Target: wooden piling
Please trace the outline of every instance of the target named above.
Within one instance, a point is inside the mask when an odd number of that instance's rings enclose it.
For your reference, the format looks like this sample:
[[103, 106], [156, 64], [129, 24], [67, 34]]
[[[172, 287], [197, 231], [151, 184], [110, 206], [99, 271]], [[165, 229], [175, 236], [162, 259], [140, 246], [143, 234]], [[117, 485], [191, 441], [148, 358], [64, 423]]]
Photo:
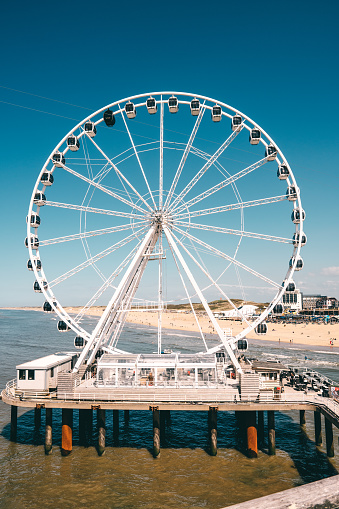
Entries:
[[264, 412], [262, 411], [258, 411], [258, 442], [260, 447], [262, 447], [264, 444]]
[[316, 446], [320, 446], [322, 443], [322, 439], [321, 420], [321, 416], [320, 412], [314, 411], [314, 417], [315, 437], [315, 442]]
[[331, 421], [325, 417], [325, 428], [326, 444], [327, 456], [330, 457], [334, 457], [334, 450], [333, 431], [333, 427]]
[[217, 414], [218, 408], [216, 407], [209, 407], [208, 415], [209, 441], [209, 451], [211, 456], [216, 456], [217, 454]]
[[73, 409], [69, 408], [62, 408], [62, 436], [61, 453], [64, 457], [70, 454], [72, 450], [72, 438], [73, 416]]
[[103, 409], [98, 409], [97, 412], [97, 418], [98, 438], [97, 451], [100, 457], [105, 451], [105, 438], [106, 434], [105, 419], [105, 410]]
[[124, 422], [125, 426], [128, 426], [129, 424], [129, 419], [130, 417], [129, 410], [124, 410]]
[[275, 416], [274, 411], [267, 411], [268, 431], [268, 451], [269, 455], [274, 455], [276, 454], [275, 435]]
[[256, 458], [258, 453], [257, 440], [256, 414], [256, 411], [245, 411], [245, 419], [247, 431], [247, 453], [248, 457], [252, 458]]
[[13, 441], [15, 441], [17, 436], [17, 411], [18, 407], [13, 405], [11, 405], [11, 422], [10, 435], [10, 439]]
[[150, 410], [152, 410], [153, 418], [153, 457], [157, 459], [160, 455], [160, 414], [159, 409], [156, 405], [155, 407], [150, 407]]
[[299, 411], [300, 415], [300, 426], [302, 430], [305, 430], [306, 428], [306, 419], [305, 410], [301, 410]]
[[45, 445], [44, 443], [45, 454], [47, 455], [51, 454], [52, 450], [52, 408], [46, 408], [45, 415]]

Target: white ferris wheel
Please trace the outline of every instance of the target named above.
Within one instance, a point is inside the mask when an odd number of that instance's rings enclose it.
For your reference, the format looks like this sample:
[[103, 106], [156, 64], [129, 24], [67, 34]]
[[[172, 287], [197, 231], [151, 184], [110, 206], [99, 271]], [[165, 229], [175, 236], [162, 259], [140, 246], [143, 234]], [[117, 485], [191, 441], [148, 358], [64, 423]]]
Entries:
[[[78, 123], [54, 148], [40, 172], [33, 190], [28, 212], [26, 245], [29, 251], [28, 269], [35, 273], [34, 291], [45, 294], [44, 311], [55, 311], [59, 315], [58, 330], [75, 332], [75, 345], [82, 348], [75, 370], [85, 361], [90, 364], [99, 351], [119, 353], [118, 341], [130, 310], [158, 312], [158, 355], [163, 350], [162, 315], [173, 303], [188, 303], [200, 334], [196, 341], [197, 353], [225, 350], [238, 370], [237, 348], [253, 329], [260, 335], [267, 331], [266, 316], [279, 308], [284, 292], [294, 292], [293, 272], [303, 267], [300, 250], [307, 240], [302, 228], [305, 215], [301, 205], [300, 192], [289, 164], [276, 143], [260, 126], [240, 111], [222, 102], [196, 94], [172, 92], [152, 92], [122, 99], [105, 106]], [[270, 303], [254, 321], [237, 311], [242, 321], [241, 331], [228, 338], [214, 316], [208, 302], [219, 299], [227, 300], [231, 308], [237, 309], [231, 298], [237, 297], [248, 303], [254, 293], [265, 302], [268, 295]], [[218, 344], [210, 348], [200, 326], [200, 313], [193, 304], [200, 302], [217, 334]], [[84, 316], [97, 305], [104, 306], [103, 314], [92, 331], [84, 326]], [[63, 308], [68, 304], [83, 305], [75, 317]]]

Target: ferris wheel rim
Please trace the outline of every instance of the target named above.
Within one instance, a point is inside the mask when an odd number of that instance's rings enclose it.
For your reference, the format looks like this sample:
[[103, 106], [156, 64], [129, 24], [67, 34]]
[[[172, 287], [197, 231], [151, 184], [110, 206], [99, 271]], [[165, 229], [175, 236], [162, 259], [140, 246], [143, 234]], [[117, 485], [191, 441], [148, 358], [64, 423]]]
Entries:
[[[39, 175], [33, 190], [28, 213], [29, 218], [33, 211], [33, 198], [39, 187], [41, 175], [46, 169], [53, 155], [62, 145], [67, 139], [71, 135], [84, 124], [107, 109], [119, 105], [119, 109], [114, 114], [122, 113], [124, 110], [119, 104], [145, 97], [154, 96], [162, 98], [157, 103], [165, 104], [169, 101], [162, 96], [169, 96], [173, 95], [200, 99], [214, 103], [228, 109], [241, 116], [252, 124], [251, 128], [245, 124], [244, 126], [248, 131], [253, 127], [260, 129], [260, 132], [267, 138], [268, 142], [261, 138], [260, 142], [267, 147], [269, 143], [273, 144], [281, 158], [281, 164], [285, 163], [289, 170], [289, 175], [287, 181], [294, 184], [297, 197], [294, 207], [297, 203], [301, 211], [302, 209], [300, 191], [288, 162], [279, 147], [269, 135], [255, 122], [249, 117], [240, 111], [221, 101], [215, 101], [215, 99], [197, 94], [186, 93], [186, 92], [165, 91], [163, 92], [154, 92], [135, 95], [111, 103], [99, 109], [85, 118], [80, 122], [70, 131], [66, 135], [53, 150], [47, 159]], [[71, 317], [67, 314], [57, 299], [55, 299], [54, 294], [50, 295], [42, 287], [42, 292], [54, 308], [53, 302], [57, 303], [55, 310], [61, 319], [65, 319], [66, 321], [77, 334], [79, 330], [83, 332], [80, 327], [76, 330], [72, 327], [73, 321]], [[300, 239], [296, 247], [294, 244], [293, 255], [296, 259], [300, 256], [301, 242], [301, 238], [303, 234], [303, 218], [302, 216], [300, 222], [296, 228], [296, 233], [299, 233]], [[273, 300], [267, 310], [263, 312], [255, 323], [261, 323], [267, 316], [284, 292], [283, 287]], [[294, 267], [287, 271], [286, 285], [293, 279]], [[31, 261], [34, 257], [31, 244], [29, 241], [28, 246]], [[27, 225], [27, 237], [31, 237], [31, 227], [29, 223]], [[178, 99], [178, 104], [189, 104], [189, 101], [185, 101]], [[33, 263], [33, 270], [38, 281], [39, 276]], [[147, 103], [139, 103], [134, 105], [137, 109]], [[230, 118], [232, 117], [223, 110], [221, 114]], [[100, 124], [104, 119], [99, 119], [95, 125]], [[206, 105], [205, 109], [212, 109], [213, 106]], [[243, 333], [239, 339], [245, 337], [247, 333]], [[63, 154], [67, 153], [68, 147], [61, 153]], [[40, 207], [37, 207], [37, 212], [39, 212]], [[85, 135], [80, 133], [79, 137]], [[41, 273], [44, 275], [43, 268]], [[63, 313], [61, 313], [60, 308], [62, 309]]]

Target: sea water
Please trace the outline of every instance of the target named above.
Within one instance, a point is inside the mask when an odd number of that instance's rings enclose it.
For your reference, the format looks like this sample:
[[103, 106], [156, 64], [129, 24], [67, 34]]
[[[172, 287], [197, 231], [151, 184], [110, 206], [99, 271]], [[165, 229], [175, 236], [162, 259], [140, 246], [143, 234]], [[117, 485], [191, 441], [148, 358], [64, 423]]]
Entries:
[[[334, 428], [335, 451], [337, 455], [334, 459], [327, 459], [324, 446], [316, 449], [314, 442], [313, 412], [306, 412], [306, 434], [298, 426], [299, 412], [276, 412], [276, 456], [267, 456], [267, 443], [259, 452], [257, 460], [245, 457], [244, 443], [233, 412], [218, 412], [218, 453], [216, 457], [209, 456], [207, 450], [207, 412], [171, 412], [171, 419], [162, 434], [160, 459], [152, 458], [152, 413], [147, 411], [131, 411], [128, 426], [120, 412], [118, 444], [113, 439], [112, 411], [106, 411], [107, 434], [105, 455], [98, 457], [95, 447], [96, 416], [94, 411], [93, 442], [89, 447], [78, 446], [78, 412], [74, 411], [73, 452], [68, 458], [60, 455], [61, 435], [61, 411], [53, 410], [53, 453], [49, 456], [44, 456], [44, 411], [42, 411], [42, 426], [38, 433], [34, 433], [34, 410], [19, 408], [17, 442], [10, 442], [10, 407], [0, 401], [0, 507], [8, 509], [43, 508], [80, 508], [85, 507], [130, 509], [187, 508], [203, 508], [216, 509], [334, 475], [339, 469], [338, 429]], [[15, 377], [15, 366], [20, 363], [59, 351], [73, 350], [73, 333], [59, 333], [56, 328], [57, 321], [54, 315], [31, 311], [0, 310], [0, 388], [4, 388], [7, 381]], [[277, 359], [286, 364], [302, 364], [319, 371], [338, 382], [339, 356], [335, 350], [259, 341], [252, 341], [247, 355], [264, 360]], [[157, 348], [157, 333], [155, 328], [129, 324], [125, 329], [119, 343], [120, 348], [133, 352], [154, 352]], [[164, 330], [163, 347], [185, 353], [200, 348], [198, 334]], [[97, 319], [89, 317], [85, 321], [93, 326]]]

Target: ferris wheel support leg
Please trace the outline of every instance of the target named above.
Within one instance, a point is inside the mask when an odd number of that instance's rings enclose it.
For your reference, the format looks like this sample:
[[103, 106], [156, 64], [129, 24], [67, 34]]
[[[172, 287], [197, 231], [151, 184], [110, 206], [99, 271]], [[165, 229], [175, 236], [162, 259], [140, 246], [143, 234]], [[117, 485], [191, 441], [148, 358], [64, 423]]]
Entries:
[[[84, 348], [72, 372], [77, 372], [84, 361], [89, 352], [94, 346], [96, 351], [99, 347], [105, 334], [107, 329], [110, 325], [112, 314], [117, 311], [117, 308], [125, 294], [131, 281], [135, 275], [146, 250], [156, 231], [156, 227], [154, 225], [146, 235], [144, 240], [140, 246], [129, 267], [117, 288], [114, 294], [92, 334], [90, 339]], [[93, 354], [90, 359], [93, 360]]]
[[239, 363], [232, 350], [228, 342], [225, 340], [223, 332], [209, 307], [207, 302], [194, 278], [179, 250], [173, 239], [172, 235], [167, 226], [164, 226], [164, 231], [166, 236], [169, 243], [172, 247], [178, 258], [185, 272], [196, 292], [200, 300], [204, 307], [207, 314], [213, 325], [231, 360], [234, 366], [239, 373], [243, 373]]

